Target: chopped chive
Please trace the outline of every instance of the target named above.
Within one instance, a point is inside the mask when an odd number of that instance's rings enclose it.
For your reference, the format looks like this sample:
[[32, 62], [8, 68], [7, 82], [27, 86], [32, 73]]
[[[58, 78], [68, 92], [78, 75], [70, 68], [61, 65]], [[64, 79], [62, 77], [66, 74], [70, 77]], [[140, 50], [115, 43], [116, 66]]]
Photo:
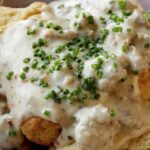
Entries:
[[48, 43], [45, 39], [41, 38], [39, 39], [38, 40], [38, 41], [33, 43], [32, 47], [35, 49], [35, 48], [39, 47], [48, 46]]
[[111, 110], [110, 112], [110, 116], [113, 117], [117, 116], [116, 115], [116, 114], [115, 110]]
[[51, 114], [51, 112], [47, 110], [45, 110], [44, 113], [45, 116], [49, 117]]
[[92, 64], [91, 66], [94, 70], [98, 70], [102, 68], [103, 62], [104, 61], [100, 58], [96, 64]]
[[109, 18], [117, 23], [124, 22], [124, 18], [119, 18], [119, 16], [115, 13], [111, 13]]
[[118, 3], [118, 5], [121, 10], [125, 10], [127, 6], [127, 1], [125, 0], [119, 0]]
[[39, 27], [44, 27], [44, 21], [40, 21], [39, 23]]
[[48, 44], [46, 40], [41, 38], [39, 39], [38, 40], [38, 45], [39, 47], [44, 46], [48, 46]]
[[33, 69], [37, 69], [36, 68], [38, 64], [37, 60], [33, 60], [32, 65], [31, 63], [31, 68]]
[[71, 136], [68, 136], [69, 141], [70, 140], [74, 140], [75, 139]]
[[79, 18], [80, 16], [79, 12], [78, 14], [75, 15], [75, 18]]
[[81, 95], [80, 100], [79, 98], [78, 102], [83, 103], [85, 99], [89, 98], [88, 97], [86, 93], [84, 91]]
[[23, 80], [27, 79], [26, 78], [25, 72], [24, 74], [23, 71], [20, 75], [20, 78]]
[[90, 24], [94, 24], [95, 22], [94, 17], [92, 15], [88, 15], [90, 16], [87, 16], [88, 23]]
[[14, 137], [17, 136], [17, 132], [14, 130], [9, 130], [9, 133], [8, 133], [10, 137]]
[[86, 78], [83, 80], [82, 87], [85, 91], [89, 91], [95, 89], [95, 79], [91, 77], [92, 78]]
[[75, 70], [74, 75], [78, 78], [82, 78], [82, 72], [84, 68], [84, 67], [83, 63], [79, 63], [79, 64], [76, 71]]
[[30, 78], [31, 83], [32, 82], [35, 82], [39, 80], [39, 78], [37, 77], [34, 77]]
[[24, 67], [23, 70], [24, 72], [28, 72], [29, 71], [29, 67], [27, 66], [28, 67]]
[[29, 63], [30, 62], [30, 58], [26, 58], [22, 61], [25, 63]]
[[108, 10], [107, 14], [110, 14], [108, 15], [112, 14], [112, 10]]
[[79, 9], [81, 8], [81, 4], [76, 4], [75, 7]]
[[76, 117], [72, 115], [70, 118], [71, 118], [71, 120], [75, 121], [76, 119]]
[[116, 1], [112, 0], [109, 2], [112, 6], [113, 5], [116, 3], [114, 2]]
[[122, 32], [122, 30], [123, 30], [121, 26], [116, 26], [118, 27], [115, 27], [111, 30], [114, 32]]
[[99, 44], [103, 44], [109, 33], [110, 32], [106, 29], [102, 29], [100, 32], [99, 39], [98, 37], [98, 42]]
[[52, 98], [56, 98], [54, 97], [57, 96], [57, 93], [54, 91], [52, 91], [46, 95], [45, 98], [47, 100]]
[[103, 72], [102, 71], [98, 71], [96, 75], [97, 75], [98, 79], [102, 79], [103, 75]]
[[39, 45], [35, 42], [33, 42], [32, 47], [33, 48], [37, 48], [38, 46]]
[[15, 74], [13, 73], [15, 72], [11, 71], [7, 73], [9, 74], [6, 75], [7, 80], [11, 80], [13, 75]]
[[118, 23], [124, 22], [124, 18], [118, 18], [117, 20], [117, 24]]
[[117, 14], [113, 13], [111, 13], [109, 19], [114, 20], [116, 23], [118, 18]]
[[47, 24], [47, 26], [46, 27], [50, 29], [50, 28], [54, 28], [55, 26], [55, 24], [51, 22], [52, 23]]
[[134, 75], [138, 75], [139, 72], [137, 70], [133, 70], [132, 73]]
[[101, 65], [97, 64], [92, 64], [91, 67], [96, 70], [99, 70], [101, 67]]
[[125, 53], [127, 52], [128, 46], [127, 45], [123, 45], [122, 48], [122, 52]]
[[79, 48], [73, 48], [72, 51], [73, 58], [74, 57], [78, 56], [79, 52], [80, 52]]
[[75, 26], [78, 30], [80, 27], [80, 23], [76, 22], [74, 22], [74, 28]]
[[57, 25], [53, 28], [57, 31], [62, 30], [62, 27], [58, 25]]
[[129, 33], [132, 31], [129, 27], [127, 30], [128, 34]]
[[147, 11], [143, 13], [143, 16], [146, 21], [150, 21], [150, 11]]
[[100, 17], [99, 19], [100, 23], [105, 24], [106, 24], [106, 21], [104, 17]]
[[123, 16], [128, 17], [132, 15], [132, 11], [124, 11], [122, 12]]
[[55, 101], [57, 103], [61, 103], [61, 100], [58, 94], [53, 90], [45, 96], [46, 101], [47, 100], [51, 99]]
[[65, 5], [63, 4], [61, 4], [56, 8], [61, 9], [65, 7]]
[[27, 35], [32, 35], [36, 34], [36, 30], [34, 29], [28, 29], [27, 31]]
[[93, 92], [95, 93], [91, 93], [91, 99], [94, 100], [95, 100], [100, 98], [100, 94]]
[[81, 91], [81, 89], [79, 88], [77, 88], [75, 89], [71, 92], [72, 97], [73, 96], [77, 96]]
[[113, 63], [113, 66], [116, 70], [118, 68], [118, 64], [117, 63]]
[[51, 22], [52, 23], [49, 23], [46, 27], [50, 29], [54, 29], [55, 30], [60, 32], [58, 33], [63, 33], [63, 28], [62, 27]]
[[56, 53], [60, 53], [65, 50], [66, 46], [64, 45], [60, 45], [62, 46], [57, 47], [55, 51]]
[[50, 69], [50, 73], [51, 73], [55, 71], [60, 70], [62, 67], [61, 61], [60, 60], [56, 60], [53, 64]]
[[42, 79], [39, 81], [39, 86], [43, 87], [44, 88], [50, 87], [49, 86], [49, 84], [45, 81]]
[[107, 51], [103, 50], [101, 53], [104, 57], [108, 59], [109, 57], [109, 55]]
[[144, 48], [146, 49], [150, 48], [150, 43], [144, 43]]
[[83, 17], [86, 17], [86, 13], [84, 11], [82, 14]]

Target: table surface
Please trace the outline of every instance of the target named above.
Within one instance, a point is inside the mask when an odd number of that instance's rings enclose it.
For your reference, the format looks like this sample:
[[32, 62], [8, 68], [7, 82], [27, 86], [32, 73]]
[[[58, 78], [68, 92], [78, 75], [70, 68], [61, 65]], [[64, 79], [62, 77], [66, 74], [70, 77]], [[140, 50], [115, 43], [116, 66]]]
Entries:
[[[49, 3], [50, 2], [55, 0], [3, 0], [5, 5], [9, 6], [13, 7], [11, 6], [16, 7], [23, 7], [27, 6], [31, 3], [35, 1], [41, 1]], [[150, 10], [150, 0], [139, 0], [142, 5], [143, 5], [145, 9]]]

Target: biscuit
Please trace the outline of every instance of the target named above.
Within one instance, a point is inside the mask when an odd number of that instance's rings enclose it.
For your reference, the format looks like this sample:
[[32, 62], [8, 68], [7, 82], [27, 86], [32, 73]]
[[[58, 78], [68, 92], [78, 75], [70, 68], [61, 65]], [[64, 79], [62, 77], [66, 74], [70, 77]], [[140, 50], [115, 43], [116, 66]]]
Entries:
[[139, 74], [138, 77], [137, 81], [138, 83], [139, 94], [141, 99], [143, 100], [150, 101], [150, 70], [146, 71], [145, 71]]
[[28, 139], [33, 142], [40, 145], [48, 146], [54, 142], [59, 135], [61, 131], [61, 128], [59, 124], [55, 123], [52, 122], [38, 117], [34, 117], [32, 118], [31, 118], [26, 121], [22, 124], [21, 129], [22, 132], [27, 138]]

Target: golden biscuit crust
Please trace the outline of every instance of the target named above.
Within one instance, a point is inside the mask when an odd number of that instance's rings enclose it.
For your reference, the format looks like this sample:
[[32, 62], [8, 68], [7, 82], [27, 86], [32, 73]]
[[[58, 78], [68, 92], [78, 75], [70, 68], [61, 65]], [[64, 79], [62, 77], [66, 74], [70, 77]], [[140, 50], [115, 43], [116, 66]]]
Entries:
[[46, 3], [36, 2], [32, 4], [29, 7], [25, 8], [12, 8], [8, 7], [0, 6], [0, 33], [6, 28], [9, 23], [10, 25], [14, 22], [21, 20], [27, 19], [33, 16], [37, 15], [41, 13], [44, 7], [47, 7], [48, 9], [48, 5]]
[[86, 150], [84, 149], [80, 146], [76, 144], [72, 144], [74, 145], [70, 145], [63, 148], [59, 148], [55, 150]]
[[138, 82], [137, 80], [138, 84], [139, 94], [141, 99], [143, 100], [150, 101], [150, 70], [146, 71], [145, 71], [139, 74], [138, 78]]
[[21, 129], [22, 132], [27, 138], [28, 139], [33, 142], [37, 144], [44, 145], [44, 146], [48, 146], [54, 142], [59, 135], [61, 131], [61, 128], [59, 124], [55, 123], [52, 122], [38, 117], [34, 117], [29, 119], [22, 124]]
[[148, 132], [143, 135], [135, 139], [130, 142], [128, 150], [149, 150], [150, 148], [150, 132]]

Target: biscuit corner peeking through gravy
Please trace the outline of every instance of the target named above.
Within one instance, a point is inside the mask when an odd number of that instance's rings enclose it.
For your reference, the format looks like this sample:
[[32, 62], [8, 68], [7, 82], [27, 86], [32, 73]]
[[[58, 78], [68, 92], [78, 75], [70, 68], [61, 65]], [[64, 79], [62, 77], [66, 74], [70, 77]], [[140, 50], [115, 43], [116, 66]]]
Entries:
[[145, 71], [139, 74], [138, 77], [138, 82], [139, 94], [141, 98], [142, 99], [148, 101], [150, 101], [150, 70], [146, 70], [148, 71]]
[[22, 124], [21, 129], [22, 132], [27, 138], [28, 139], [33, 142], [37, 144], [44, 145], [44, 146], [48, 146], [52, 144], [56, 139], [59, 135], [61, 131], [61, 128], [59, 124], [58, 123], [54, 123], [44, 119], [38, 117], [34, 117], [32, 118], [31, 118], [26, 121]]

